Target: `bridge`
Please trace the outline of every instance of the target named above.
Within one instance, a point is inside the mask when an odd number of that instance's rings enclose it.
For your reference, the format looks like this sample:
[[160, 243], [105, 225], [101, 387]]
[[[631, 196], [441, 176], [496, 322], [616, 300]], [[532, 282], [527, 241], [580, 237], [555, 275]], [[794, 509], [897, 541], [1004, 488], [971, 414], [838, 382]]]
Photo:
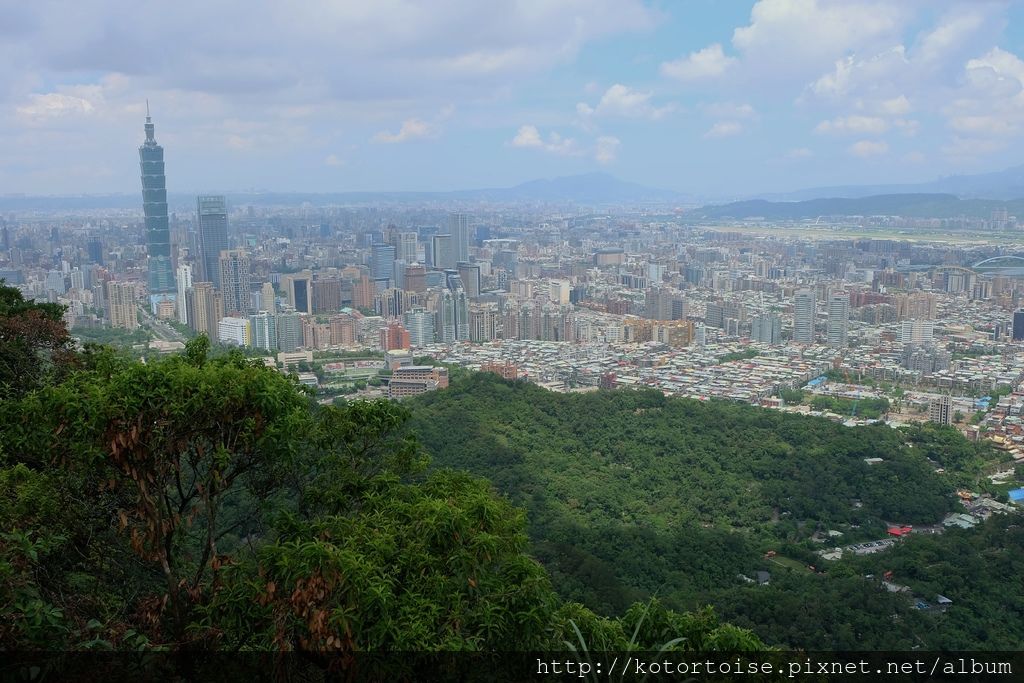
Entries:
[[899, 266], [895, 269], [900, 272], [924, 272], [928, 271], [961, 273], [965, 275], [973, 274], [1002, 275], [1016, 277], [1024, 277], [1024, 256], [1012, 255], [987, 258], [970, 266], [964, 266], [949, 264], [915, 264]]

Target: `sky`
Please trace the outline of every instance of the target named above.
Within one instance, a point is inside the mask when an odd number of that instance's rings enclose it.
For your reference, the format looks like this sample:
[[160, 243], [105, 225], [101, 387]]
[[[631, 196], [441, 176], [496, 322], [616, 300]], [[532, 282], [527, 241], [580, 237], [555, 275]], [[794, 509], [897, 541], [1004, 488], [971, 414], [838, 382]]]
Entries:
[[76, 194], [139, 191], [138, 162], [147, 98], [166, 157], [170, 192], [269, 190], [319, 192], [465, 189], [510, 186], [527, 180], [602, 171], [626, 180], [702, 196], [732, 196], [830, 185], [925, 181], [952, 174], [985, 172], [1018, 165], [1024, 157], [1024, 2], [976, 0], [514, 0], [346, 1], [180, 0], [156, 3], [122, 0], [0, 0], [0, 194]]

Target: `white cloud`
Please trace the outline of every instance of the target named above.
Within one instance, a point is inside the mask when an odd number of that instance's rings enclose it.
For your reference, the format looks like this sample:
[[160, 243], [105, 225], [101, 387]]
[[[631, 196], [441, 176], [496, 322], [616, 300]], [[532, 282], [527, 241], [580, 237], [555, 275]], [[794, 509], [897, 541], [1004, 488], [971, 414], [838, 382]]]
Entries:
[[661, 73], [666, 76], [681, 81], [695, 81], [721, 77], [727, 71], [739, 62], [736, 58], [725, 55], [721, 44], [715, 43], [701, 50], [691, 53], [686, 57], [678, 60], [661, 63]]
[[881, 101], [876, 104], [875, 109], [879, 113], [885, 115], [902, 116], [912, 112], [912, 106], [906, 95], [900, 95], [897, 97]]
[[27, 104], [17, 107], [16, 112], [23, 119], [27, 121], [37, 121], [41, 119], [49, 119], [91, 114], [95, 108], [91, 102], [83, 98], [57, 93], [31, 95]]
[[752, 7], [749, 25], [735, 29], [732, 39], [733, 47], [742, 54], [745, 68], [762, 77], [774, 80], [801, 79], [815, 72], [822, 66], [852, 52], [870, 51], [897, 42], [903, 29], [914, 13], [908, 3], [899, 3], [886, 0], [760, 0]]
[[324, 165], [334, 167], [339, 167], [345, 165], [345, 161], [335, 154], [331, 153], [324, 160]]
[[744, 129], [743, 125], [734, 121], [722, 121], [714, 124], [704, 135], [705, 138], [722, 138], [734, 136], [740, 134]]
[[806, 159], [814, 156], [813, 151], [806, 147], [792, 148], [787, 152], [786, 157], [790, 159]]
[[546, 139], [542, 137], [537, 127], [533, 125], [523, 125], [518, 129], [517, 133], [509, 143], [512, 147], [541, 149], [548, 152], [561, 155], [575, 155], [580, 153], [574, 139], [563, 137], [558, 132], [550, 131]]
[[374, 135], [370, 141], [380, 143], [400, 143], [423, 138], [434, 137], [437, 133], [434, 127], [421, 119], [413, 118], [404, 121], [401, 127], [397, 133], [390, 133], [386, 131], [381, 131]]
[[751, 105], [747, 103], [737, 104], [729, 102], [717, 102], [701, 106], [703, 112], [709, 116], [715, 118], [750, 119], [756, 118], [758, 114], [757, 110]]
[[820, 122], [815, 128], [813, 132], [820, 133], [853, 134], [857, 135], [870, 134], [880, 134], [886, 132], [891, 125], [882, 118], [857, 115], [850, 115]]
[[652, 92], [640, 92], [622, 84], [614, 84], [606, 90], [597, 104], [593, 107], [583, 102], [577, 104], [576, 109], [578, 114], [585, 118], [596, 116], [618, 117], [625, 118], [641, 118], [655, 120], [662, 118], [674, 109], [673, 105], [666, 105], [658, 108], [651, 103]]
[[885, 141], [861, 140], [850, 146], [848, 150], [850, 154], [858, 157], [865, 158], [882, 155], [887, 153], [889, 149], [888, 145]]
[[618, 138], [610, 136], [600, 136], [596, 142], [595, 158], [599, 163], [608, 164], [615, 160], [619, 148], [621, 144]]

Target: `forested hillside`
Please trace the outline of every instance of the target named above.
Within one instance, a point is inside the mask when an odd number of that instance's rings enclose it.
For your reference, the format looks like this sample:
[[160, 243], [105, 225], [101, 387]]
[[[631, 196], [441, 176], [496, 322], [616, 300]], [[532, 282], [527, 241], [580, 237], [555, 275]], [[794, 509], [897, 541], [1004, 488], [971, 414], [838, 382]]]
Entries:
[[620, 618], [606, 619], [558, 597], [544, 568], [530, 557], [523, 513], [496, 496], [488, 482], [463, 473], [422, 471], [430, 458], [408, 429], [408, 410], [387, 400], [320, 407], [292, 378], [238, 353], [212, 354], [205, 335], [189, 342], [183, 354], [140, 362], [104, 347], [72, 348], [58, 307], [24, 301], [18, 291], [0, 286], [0, 651], [141, 649], [297, 652], [316, 662], [361, 651], [510, 650], [564, 649], [566, 640], [600, 649], [653, 648], [680, 637], [674, 649], [759, 649], [764, 645], [749, 632], [719, 622], [712, 612], [675, 613], [656, 602], [635, 605]]
[[[884, 426], [847, 428], [827, 420], [786, 414], [733, 403], [669, 399], [657, 392], [609, 391], [570, 395], [552, 393], [525, 382], [507, 382], [486, 373], [458, 378], [448, 390], [425, 395], [412, 402], [415, 429], [439, 466], [451, 466], [487, 477], [516, 504], [526, 506], [533, 545], [564, 598], [581, 601], [599, 612], [618, 615], [632, 602], [655, 594], [679, 609], [709, 603], [774, 644], [814, 648], [906, 648], [968, 641], [974, 647], [991, 647], [993, 641], [960, 632], [956, 620], [917, 611], [906, 596], [891, 594], [863, 576], [874, 563], [883, 564], [913, 550], [917, 544], [873, 556], [855, 567], [844, 561], [830, 566], [815, 554], [828, 531], [839, 532], [844, 543], [885, 537], [887, 523], [934, 524], [957, 506], [952, 484], [956, 474], [937, 475], [924, 447], [909, 448], [905, 441], [926, 439]], [[965, 583], [963, 596], [1008, 587], [1009, 574], [984, 563]], [[1004, 633], [1024, 633], [1019, 614], [1007, 608]], [[963, 453], [973, 448], [959, 436], [941, 433]], [[767, 585], [748, 582], [760, 570], [771, 574]], [[940, 547], [955, 546], [954, 537], [929, 539]]]

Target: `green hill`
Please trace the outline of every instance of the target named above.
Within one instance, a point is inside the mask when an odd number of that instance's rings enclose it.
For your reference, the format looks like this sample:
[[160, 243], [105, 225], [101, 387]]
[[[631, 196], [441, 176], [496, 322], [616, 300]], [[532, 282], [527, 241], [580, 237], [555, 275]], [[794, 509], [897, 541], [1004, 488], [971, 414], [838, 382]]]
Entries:
[[[608, 614], [620, 613], [630, 602], [655, 594], [678, 608], [711, 603], [773, 644], [817, 648], [894, 648], [919, 646], [924, 617], [902, 596], [893, 596], [856, 573], [863, 568], [841, 563], [822, 575], [823, 561], [813, 552], [823, 546], [810, 538], [815, 532], [840, 531], [844, 543], [886, 537], [886, 523], [934, 524], [956, 505], [951, 484], [939, 477], [920, 449], [907, 448], [904, 434], [885, 426], [847, 428], [823, 419], [791, 415], [733, 403], [667, 398], [656, 392], [619, 391], [569, 395], [551, 393], [524, 382], [506, 382], [485, 373], [457, 379], [448, 390], [425, 395], [412, 402], [414, 427], [438, 465], [459, 468], [487, 477], [516, 504], [527, 507], [529, 531], [539, 558], [545, 563], [561, 595]], [[748, 584], [759, 570], [771, 573], [770, 585]], [[864, 459], [877, 457], [884, 461], [870, 466]], [[894, 627], [892, 614], [903, 616]], [[928, 642], [939, 645], [941, 633]]]

